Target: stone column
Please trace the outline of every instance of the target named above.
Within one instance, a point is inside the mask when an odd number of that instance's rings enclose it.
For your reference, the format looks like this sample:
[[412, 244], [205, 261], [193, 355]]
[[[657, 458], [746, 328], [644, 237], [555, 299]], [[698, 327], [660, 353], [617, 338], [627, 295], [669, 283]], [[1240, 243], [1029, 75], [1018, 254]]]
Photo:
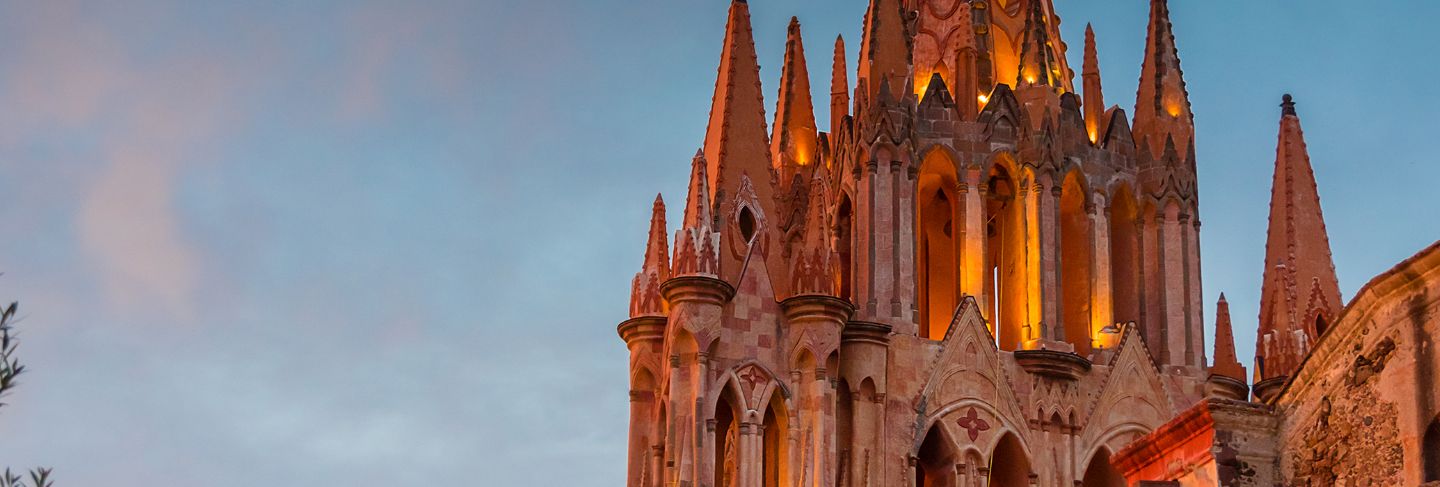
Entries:
[[1163, 335], [1164, 319], [1159, 310], [1159, 303], [1163, 294], [1159, 279], [1157, 279], [1160, 248], [1157, 244], [1156, 230], [1159, 220], [1141, 213], [1136, 220], [1137, 246], [1139, 250], [1137, 294], [1140, 305], [1140, 324], [1147, 344], [1154, 344], [1150, 348], [1156, 359], [1162, 360], [1164, 347]]
[[[873, 279], [876, 305], [875, 316], [890, 321], [896, 314], [896, 292], [895, 285], [896, 277], [894, 257], [896, 246], [894, 212], [894, 194], [893, 179], [887, 169], [890, 167], [889, 161], [877, 161], [876, 171], [872, 176], [876, 190], [875, 221], [876, 225], [872, 232], [876, 242], [873, 252], [875, 261]], [[915, 334], [917, 330], [909, 330], [909, 334]]]
[[1089, 217], [1094, 238], [1093, 256], [1091, 270], [1092, 290], [1092, 325], [1090, 331], [1090, 338], [1093, 346], [1100, 328], [1114, 324], [1113, 276], [1111, 259], [1110, 224], [1108, 217], [1108, 206], [1103, 196], [1096, 195], [1097, 202], [1086, 208]]
[[[668, 417], [666, 458], [667, 478], [676, 483], [694, 483], [712, 472], [703, 456], [705, 413], [702, 405], [707, 381], [705, 343], [696, 343], [697, 353], [685, 356], [675, 354], [670, 357], [669, 401], [666, 411]], [[695, 331], [715, 329], [719, 326], [720, 307], [734, 294], [734, 289], [727, 283], [711, 276], [679, 276], [666, 281], [660, 289], [670, 305], [670, 326], [681, 327], [698, 336], [704, 335]]]
[[1193, 218], [1191, 224], [1184, 227], [1188, 232], [1186, 256], [1187, 256], [1187, 273], [1186, 280], [1189, 286], [1190, 318], [1192, 337], [1191, 347], [1195, 352], [1192, 357], [1191, 366], [1200, 367], [1204, 366], [1204, 351], [1207, 350], [1204, 340], [1204, 331], [1206, 322], [1204, 318], [1204, 306], [1202, 294], [1202, 280], [1199, 232], [1200, 228], [1200, 222], [1198, 216]]
[[643, 471], [650, 478], [655, 478], [659, 472], [649, 468], [651, 447], [657, 438], [656, 423], [657, 405], [661, 399], [657, 390], [661, 377], [655, 375], [661, 371], [645, 370], [645, 376], [650, 377], [649, 383], [641, 384], [636, 382], [643, 368], [640, 364], [658, 357], [661, 353], [667, 318], [663, 316], [640, 316], [625, 321], [617, 328], [631, 354], [631, 366], [630, 417], [627, 486], [641, 486]]
[[1059, 231], [1059, 202], [1062, 191], [1061, 184], [1045, 178], [1039, 196], [1040, 228], [1040, 283], [1041, 319], [1049, 333], [1046, 339], [1060, 342], [1064, 341], [1064, 328], [1060, 316], [1060, 304], [1062, 296], [1059, 286], [1061, 270], [1058, 255], [1061, 250]]
[[1203, 333], [1199, 326], [1199, 321], [1196, 316], [1201, 306], [1193, 297], [1192, 288], [1192, 276], [1198, 277], [1198, 272], [1192, 272], [1191, 267], [1192, 261], [1190, 253], [1192, 248], [1190, 238], [1193, 228], [1190, 222], [1191, 216], [1183, 211], [1178, 216], [1176, 228], [1177, 238], [1180, 244], [1177, 250], [1179, 263], [1176, 279], [1179, 283], [1179, 298], [1182, 317], [1179, 323], [1182, 328], [1177, 334], [1183, 341], [1182, 352], [1177, 354], [1175, 364], [1198, 367], [1201, 361], [1196, 359], [1204, 354], [1198, 347], [1197, 334]]
[[1182, 215], [1178, 213], [1172, 216], [1167, 208], [1160, 224], [1162, 253], [1161, 274], [1163, 289], [1163, 298], [1165, 341], [1167, 348], [1162, 364], [1177, 365], [1184, 364], [1185, 345], [1185, 297], [1187, 293], [1186, 286], [1183, 279], [1185, 263], [1180, 219]]
[[964, 170], [961, 175], [964, 180], [959, 187], [959, 196], [963, 203], [963, 227], [963, 240], [961, 256], [961, 266], [962, 274], [961, 287], [963, 293], [975, 296], [980, 303], [984, 303], [989, 291], [984, 288], [984, 278], [986, 270], [985, 245], [987, 234], [985, 226], [982, 188], [978, 180], [978, 171]]
[[860, 176], [856, 186], [864, 193], [858, 200], [860, 210], [857, 214], [857, 221], [864, 223], [857, 226], [855, 231], [857, 246], [854, 250], [855, 274], [855, 302], [860, 308], [860, 315], [872, 319], [879, 317], [879, 305], [877, 277], [878, 269], [877, 256], [879, 248], [877, 235], [882, 231], [876, 215], [881, 212], [877, 209], [880, 198], [878, 194], [877, 174], [878, 164], [872, 159], [858, 172]]
[[716, 449], [717, 441], [717, 435], [723, 435], [727, 433], [723, 432], [716, 432], [717, 420], [712, 417], [705, 421], [704, 430], [704, 443], [702, 449], [703, 464], [707, 466], [701, 470], [702, 474], [698, 478], [701, 485], [707, 483], [707, 479], [712, 479], [716, 476], [715, 474], [719, 469], [723, 469], [723, 465], [718, 465], [714, 462], [717, 455]]
[[1033, 341], [1039, 341], [1048, 338], [1048, 333], [1045, 329], [1041, 307], [1041, 290], [1039, 285], [1041, 268], [1040, 263], [1040, 195], [1043, 191], [1038, 179], [1022, 183], [1020, 197], [1024, 205], [1023, 210], [1025, 243], [1026, 307], [1026, 315], [1021, 321], [1026, 330], [1022, 342], [1022, 347]]
[[[676, 399], [676, 391], [672, 390], [668, 400], [666, 423], [666, 428], [665, 467], [666, 477], [672, 484], [677, 485], [683, 480], [680, 470], [683, 460], [681, 453], [682, 447], [679, 420], [684, 410], [684, 402]], [[669, 384], [676, 385], [683, 384], [681, 377], [680, 364], [680, 358], [677, 354], [669, 356], [670, 375]]]
[[694, 463], [694, 472], [693, 477], [698, 482], [714, 469], [713, 460], [714, 456], [713, 451], [707, 444], [713, 445], [713, 434], [706, 434], [704, 426], [708, 419], [712, 419], [705, 414], [706, 392], [709, 388], [709, 376], [708, 372], [709, 352], [701, 351], [696, 354], [694, 385], [695, 383], [695, 398], [693, 402], [694, 413], [693, 418], [694, 435], [692, 436], [697, 457]]
[[915, 213], [914, 193], [918, 171], [916, 167], [905, 162], [903, 157], [897, 154], [897, 160], [891, 162], [892, 182], [892, 215], [893, 225], [892, 242], [894, 246], [891, 256], [893, 260], [894, 292], [891, 303], [892, 316], [899, 322], [909, 322], [918, 324], [918, 290], [917, 281]]

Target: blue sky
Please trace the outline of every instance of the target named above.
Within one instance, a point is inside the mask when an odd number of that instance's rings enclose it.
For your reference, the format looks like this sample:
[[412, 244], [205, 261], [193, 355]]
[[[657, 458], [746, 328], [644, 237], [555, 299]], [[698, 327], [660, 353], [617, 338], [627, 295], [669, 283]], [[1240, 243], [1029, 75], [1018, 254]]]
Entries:
[[[683, 199], [689, 159], [703, 139], [727, 4], [721, 0], [336, 2], [6, 1], [0, 1], [0, 220], [11, 237], [0, 240], [0, 298], [21, 301], [22, 359], [33, 367], [0, 415], [0, 460], [12, 466], [54, 465], [62, 485], [403, 485], [618, 485], [623, 478], [627, 354], [613, 329], [626, 313], [629, 279], [640, 265], [651, 199], [661, 191], [671, 203]], [[1174, 0], [1171, 13], [1197, 119], [1205, 297], [1211, 304], [1223, 290], [1231, 302], [1241, 357], [1251, 357], [1281, 93], [1294, 92], [1306, 130], [1345, 299], [1373, 276], [1440, 237], [1440, 195], [1430, 185], [1440, 174], [1432, 143], [1440, 129], [1439, 67], [1425, 55], [1440, 37], [1427, 21], [1440, 13], [1436, 2], [1401, 2]], [[754, 26], [771, 111], [789, 16], [803, 21], [814, 87], [827, 87], [831, 40], [843, 32], [856, 59], [864, 0], [753, 0]], [[1147, 8], [1144, 0], [1059, 0], [1072, 66], [1079, 66], [1085, 22], [1095, 23], [1108, 103], [1133, 107]]]

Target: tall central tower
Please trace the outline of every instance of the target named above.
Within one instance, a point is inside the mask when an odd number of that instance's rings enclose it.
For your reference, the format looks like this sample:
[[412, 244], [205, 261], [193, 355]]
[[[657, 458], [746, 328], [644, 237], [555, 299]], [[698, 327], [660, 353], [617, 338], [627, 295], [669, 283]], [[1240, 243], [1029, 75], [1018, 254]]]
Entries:
[[1077, 94], [1055, 10], [1049, 0], [872, 0], [866, 8], [853, 89], [841, 38], [834, 43], [829, 124], [815, 121], [801, 23], [790, 22], [774, 120], [767, 122], [747, 2], [736, 0], [730, 7], [706, 138], [694, 159], [683, 226], [669, 242], [658, 200], [643, 271], [633, 281], [631, 318], [619, 327], [631, 351], [630, 486], [827, 486], [1113, 485], [1108, 455], [1208, 394], [1244, 395], [1235, 385], [1208, 388], [1203, 339], [1193, 120], [1165, 0], [1152, 0], [1133, 124], [1123, 109], [1104, 105], [1093, 32], [1087, 32], [1081, 95]]

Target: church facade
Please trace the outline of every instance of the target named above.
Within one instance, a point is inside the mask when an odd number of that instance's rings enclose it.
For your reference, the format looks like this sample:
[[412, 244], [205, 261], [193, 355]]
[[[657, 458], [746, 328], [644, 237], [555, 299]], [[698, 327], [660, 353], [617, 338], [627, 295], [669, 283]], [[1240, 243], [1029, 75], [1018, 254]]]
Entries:
[[816, 120], [800, 23], [792, 19], [773, 118], [768, 120], [746, 1], [730, 5], [707, 133], [693, 160], [681, 228], [667, 229], [664, 204], [657, 196], [642, 270], [633, 281], [629, 318], [618, 329], [630, 352], [631, 403], [627, 485], [648, 487], [893, 486], [1113, 486], [1160, 482], [1164, 485], [1331, 485], [1369, 478], [1394, 486], [1440, 479], [1440, 355], [1433, 350], [1440, 328], [1440, 248], [1432, 247], [1371, 282], [1348, 307], [1341, 301], [1313, 176], [1293, 100], [1283, 103], [1252, 395], [1246, 370], [1235, 355], [1227, 303], [1220, 297], [1213, 348], [1205, 343], [1194, 125], [1166, 0], [1152, 0], [1140, 84], [1133, 112], [1106, 106], [1093, 35], [1088, 28], [1078, 91], [1051, 0], [872, 0], [866, 10], [853, 91], [842, 38], [835, 39], [828, 121]]

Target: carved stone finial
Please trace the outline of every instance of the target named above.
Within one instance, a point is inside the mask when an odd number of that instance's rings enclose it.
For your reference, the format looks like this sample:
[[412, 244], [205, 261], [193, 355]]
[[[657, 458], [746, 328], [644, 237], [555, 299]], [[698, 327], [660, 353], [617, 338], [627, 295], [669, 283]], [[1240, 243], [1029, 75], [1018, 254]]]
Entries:
[[1287, 93], [1282, 98], [1282, 115], [1298, 116], [1295, 107], [1295, 103], [1292, 95]]

